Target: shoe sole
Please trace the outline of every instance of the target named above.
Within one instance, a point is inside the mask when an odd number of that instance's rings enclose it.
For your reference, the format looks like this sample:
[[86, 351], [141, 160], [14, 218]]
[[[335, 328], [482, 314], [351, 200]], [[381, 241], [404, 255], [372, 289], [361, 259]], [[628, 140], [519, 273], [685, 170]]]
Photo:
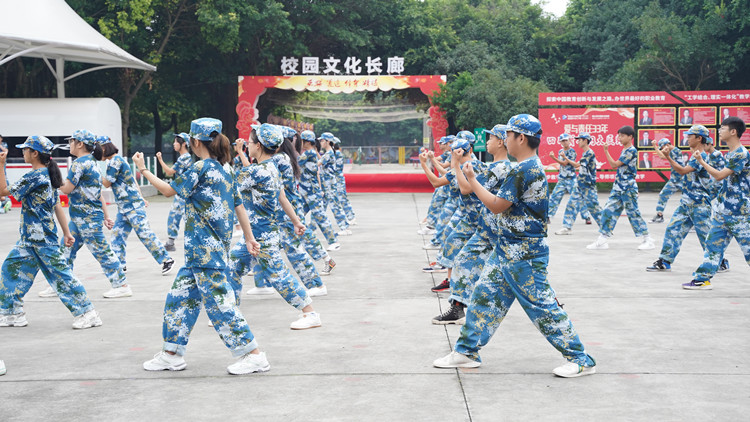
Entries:
[[450, 289], [449, 287], [445, 288], [438, 289], [432, 288], [431, 290], [432, 292], [437, 293], [447, 291], [451, 290]]
[[28, 324], [28, 322], [21, 324], [0, 324], [0, 327], [26, 327]]
[[38, 296], [42, 298], [56, 298], [59, 296], [55, 294], [56, 295], [43, 295], [39, 294]]
[[671, 272], [671, 269], [663, 269], [651, 268], [647, 267], [646, 270], [648, 272]]
[[71, 327], [75, 330], [79, 330], [92, 328], [99, 327], [103, 325], [102, 321], [97, 321], [99, 322], [93, 323], [93, 324], [81, 327]]
[[132, 297], [132, 292], [131, 294], [119, 295], [113, 295], [109, 296], [103, 295], [104, 298], [109, 299], [115, 299], [119, 298]]
[[293, 327], [290, 327], [291, 330], [304, 330], [309, 329], [322, 327], [322, 324], [320, 324], [316, 325], [307, 327], [301, 327], [297, 328]]
[[572, 235], [572, 232], [567, 232], [561, 233], [555, 232], [555, 235]]
[[164, 368], [163, 367], [150, 369], [151, 368], [146, 368], [145, 364], [144, 367], [143, 365], [144, 370], [151, 371], [162, 371], [166, 370], [171, 371], [180, 371], [185, 369], [186, 367], [186, 363], [177, 366], [173, 366]]
[[464, 317], [457, 320], [447, 321], [442, 321], [434, 319], [432, 320], [432, 324], [437, 325], [464, 325], [465, 323], [466, 318]]
[[712, 284], [711, 286], [682, 286], [683, 289], [688, 290], [712, 290], [713, 288]]
[[582, 371], [576, 374], [568, 375], [564, 375], [558, 374], [553, 371], [553, 374], [558, 377], [567, 378], [574, 378], [589, 375], [595, 374], [596, 372], [595, 366], [591, 368], [585, 369]]
[[246, 375], [254, 373], [261, 373], [270, 371], [270, 364], [265, 367], [257, 369], [257, 370], [245, 372], [231, 372], [228, 368], [227, 371], [228, 373], [232, 375]]
[[464, 368], [477, 368], [481, 366], [481, 362], [473, 362], [471, 363], [467, 363], [451, 365], [440, 365], [442, 364], [433, 363], [433, 366], [437, 368], [445, 369]]
[[422, 269], [422, 272], [427, 273], [447, 273], [447, 269]]

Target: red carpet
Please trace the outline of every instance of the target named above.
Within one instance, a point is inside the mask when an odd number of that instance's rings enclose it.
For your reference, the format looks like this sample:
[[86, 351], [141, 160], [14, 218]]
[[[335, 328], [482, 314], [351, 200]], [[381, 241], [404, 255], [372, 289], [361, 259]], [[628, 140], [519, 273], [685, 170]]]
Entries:
[[347, 192], [433, 192], [434, 189], [424, 174], [400, 173], [366, 174], [358, 173], [345, 173], [346, 185]]

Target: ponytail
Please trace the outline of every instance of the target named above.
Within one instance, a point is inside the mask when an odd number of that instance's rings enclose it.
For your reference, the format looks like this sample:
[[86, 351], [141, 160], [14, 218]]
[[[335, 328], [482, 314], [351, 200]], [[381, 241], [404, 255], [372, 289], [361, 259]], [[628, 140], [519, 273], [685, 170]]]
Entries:
[[283, 142], [278, 149], [278, 153], [284, 153], [289, 157], [295, 179], [299, 179], [301, 174], [300, 167], [298, 161], [298, 157], [299, 155], [293, 146], [291, 138], [285, 138]]
[[61, 173], [57, 164], [55, 161], [51, 159], [50, 155], [39, 152], [39, 157], [40, 163], [46, 166], [48, 171], [51, 185], [53, 189], [57, 189], [62, 186], [63, 182]]
[[232, 160], [230, 141], [225, 135], [217, 132], [211, 132], [212, 140], [203, 142], [204, 145], [207, 149], [211, 157], [216, 159], [222, 166]]
[[107, 157], [117, 154], [119, 150], [113, 143], [109, 142], [105, 144], [99, 144], [97, 143], [94, 147], [92, 154], [97, 161], [101, 161]]

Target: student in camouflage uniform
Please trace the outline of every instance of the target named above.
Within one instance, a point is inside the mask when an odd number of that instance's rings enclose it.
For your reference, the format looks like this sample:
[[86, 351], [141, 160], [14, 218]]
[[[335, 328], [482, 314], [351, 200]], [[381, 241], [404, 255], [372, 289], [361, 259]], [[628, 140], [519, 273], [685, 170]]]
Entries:
[[[432, 195], [431, 200], [424, 223], [427, 227], [418, 230], [418, 234], [425, 235], [434, 234], [438, 223], [438, 219], [448, 196], [448, 189], [445, 186], [436, 188]], [[437, 160], [439, 163], [446, 163], [450, 156], [450, 147], [452, 136], [445, 136], [440, 138], [437, 142], [440, 148], [443, 152]]]
[[576, 377], [595, 373], [595, 360], [586, 353], [567, 314], [559, 305], [547, 278], [549, 247], [546, 239], [547, 197], [547, 183], [544, 169], [536, 153], [542, 131], [540, 122], [534, 116], [523, 114], [511, 117], [506, 128], [508, 153], [518, 160], [518, 164], [510, 171], [496, 195], [488, 191], [479, 183], [471, 165], [464, 166], [464, 171], [473, 190], [484, 204], [497, 216], [497, 243], [484, 268], [481, 276], [473, 292], [466, 320], [453, 352], [433, 362], [434, 366], [441, 368], [476, 367], [481, 365], [479, 351], [490, 339], [504, 318], [513, 302], [517, 300], [537, 328], [569, 362], [553, 370], [554, 375], [565, 377]]
[[[714, 139], [709, 136], [708, 141], [710, 142], [705, 146], [708, 157], [707, 163], [716, 170], [721, 170], [725, 168], [726, 162], [724, 154], [715, 148], [715, 144]], [[712, 212], [712, 216], [717, 202], [718, 193], [722, 184], [723, 183], [712, 178], [712, 183], [709, 191], [711, 196]], [[728, 258], [727, 260], [722, 253], [722, 257], [717, 272], [721, 273], [729, 271], [730, 266]]]
[[[278, 218], [282, 208], [291, 220], [296, 235], [301, 236], [305, 229], [284, 193], [281, 176], [272, 158], [284, 139], [281, 128], [270, 124], [263, 124], [252, 129], [248, 145], [248, 152], [259, 164], [244, 166], [237, 176], [238, 188], [245, 204], [250, 211], [253, 234], [260, 245], [260, 252], [256, 257], [259, 268], [258, 274], [263, 282], [271, 286], [292, 306], [302, 311], [302, 316], [291, 324], [290, 328], [296, 330], [321, 327], [320, 315], [314, 311], [311, 300], [303, 285], [290, 273], [281, 256], [280, 244], [282, 238]], [[251, 263], [250, 255], [241, 241], [230, 251], [230, 280], [239, 298], [242, 285], [241, 277]]]
[[[475, 285], [480, 276], [485, 263], [497, 243], [494, 216], [487, 208], [483, 206], [472, 190], [470, 185], [463, 172], [456, 171], [455, 177], [459, 184], [462, 193], [461, 200], [468, 204], [473, 204], [470, 211], [478, 216], [467, 220], [477, 228], [472, 236], [463, 246], [453, 262], [453, 269], [450, 280], [450, 309], [432, 320], [432, 324], [463, 324], [465, 320], [464, 308], [469, 305], [472, 293]], [[503, 144], [506, 136], [505, 125], [496, 125], [492, 130], [488, 131], [487, 152], [493, 155], [495, 161], [491, 163], [472, 166], [479, 182], [486, 189], [495, 195], [512, 167], [507, 155], [507, 150]]]
[[[0, 170], [0, 196], [13, 195], [22, 205], [21, 211], [20, 238], [3, 263], [0, 275], [0, 327], [22, 327], [28, 325], [23, 306], [23, 298], [31, 287], [37, 273], [41, 270], [51, 288], [74, 316], [73, 329], [83, 329], [100, 326], [102, 322], [89, 299], [84, 287], [72, 272], [63, 254], [52, 213], [57, 217], [63, 232], [63, 242], [69, 246], [75, 241], [66, 224], [65, 214], [60, 205], [56, 189], [62, 185], [62, 176], [56, 164], [50, 157], [54, 147], [50, 140], [42, 136], [29, 136], [24, 143], [15, 147], [23, 149], [24, 163], [31, 164], [32, 170], [23, 175], [14, 185], [8, 187], [4, 172]], [[1, 152], [0, 165], [5, 170], [7, 152]]]
[[[682, 176], [684, 189], [679, 206], [674, 212], [666, 229], [661, 252], [658, 259], [650, 266], [645, 269], [652, 272], [663, 271], [671, 271], [671, 265], [681, 249], [682, 243], [689, 232], [694, 227], [702, 248], [706, 249], [705, 241], [710, 228], [711, 206], [710, 188], [713, 183], [710, 174], [693, 158], [683, 167], [671, 152], [677, 150], [668, 139], [663, 139], [658, 142], [657, 155], [669, 161], [673, 171]], [[694, 125], [687, 132], [689, 145], [692, 152], [701, 155], [704, 160], [709, 157], [704, 150], [709, 138], [709, 131], [703, 125]], [[680, 158], [682, 154], [678, 151]]]
[[556, 235], [568, 235], [572, 234], [572, 227], [578, 214], [583, 215], [584, 211], [593, 218], [596, 223], [600, 225], [601, 211], [598, 200], [596, 181], [596, 158], [594, 152], [590, 149], [589, 145], [592, 138], [588, 133], [582, 132], [576, 138], [578, 146], [582, 150], [581, 159], [578, 163], [566, 157], [566, 162], [573, 167], [578, 169], [578, 177], [572, 193], [564, 213], [563, 224], [563, 228], [555, 232]]
[[336, 160], [335, 159], [336, 167], [336, 188], [338, 197], [346, 215], [346, 217], [350, 225], [357, 225], [356, 218], [351, 202], [348, 197], [346, 186], [346, 182], [344, 174], [344, 157], [340, 146], [341, 142], [338, 137], [334, 137], [334, 142], [333, 147]]
[[227, 347], [238, 360], [227, 368], [230, 375], [269, 371], [270, 365], [262, 352], [236, 302], [234, 290], [228, 280], [227, 252], [231, 246], [232, 228], [232, 209], [237, 214], [249, 253], [258, 255], [260, 246], [253, 236], [249, 221], [238, 192], [236, 183], [224, 166], [232, 159], [229, 141], [221, 132], [221, 121], [210, 118], [201, 118], [191, 122], [190, 135], [191, 149], [199, 160], [170, 183], [163, 182], [145, 167], [143, 154], [139, 152], [133, 156], [134, 164], [157, 190], [168, 197], [178, 194], [185, 199], [185, 265], [179, 270], [165, 303], [162, 334], [163, 338], [163, 350], [142, 365], [148, 371], [183, 370], [187, 366], [184, 357], [191, 332], [203, 305], [214, 328]]
[[726, 155], [726, 168], [718, 170], [709, 165], [701, 154], [694, 154], [695, 160], [708, 171], [711, 176], [723, 183], [716, 199], [702, 264], [693, 274], [693, 281], [683, 284], [683, 289], [698, 290], [706, 290], [714, 288], [710, 280], [718, 270], [721, 259], [733, 236], [737, 241], [746, 261], [750, 266], [750, 153], [739, 141], [746, 128], [744, 121], [737, 117], [730, 117], [723, 120], [719, 132], [719, 139], [727, 144], [730, 150]]
[[[572, 136], [566, 133], [562, 133], [558, 138], [562, 147], [558, 152], [557, 157], [552, 151], [548, 154], [553, 160], [559, 164], [559, 169], [557, 182], [549, 196], [549, 207], [548, 218], [554, 217], [563, 197], [566, 193], [571, 195], [570, 202], [572, 198], [572, 194], [576, 186], [576, 175], [575, 168], [567, 161], [575, 161], [577, 157], [577, 153], [571, 146], [571, 142]], [[581, 217], [585, 219], [587, 224], [591, 224], [590, 218], [587, 213], [586, 209], [582, 209]]]
[[[684, 181], [684, 177], [673, 169], [671, 170], [669, 179], [660, 191], [656, 209], [656, 216], [650, 221], [653, 223], [660, 223], [664, 222], [663, 212], [670, 197], [675, 193], [682, 192]], [[674, 148], [669, 151], [673, 160], [682, 166], [684, 165], [682, 153], [679, 149]], [[667, 143], [672, 143], [668, 139], [664, 138], [657, 143], [659, 149], [663, 148], [662, 142], [666, 139]]]
[[336, 234], [330, 221], [325, 212], [325, 201], [318, 177], [318, 165], [319, 157], [315, 147], [315, 134], [311, 131], [307, 130], [302, 132], [301, 137], [302, 151], [298, 158], [298, 162], [300, 166], [301, 170], [299, 185], [299, 189], [303, 199], [303, 209], [305, 215], [309, 212], [311, 213], [313, 222], [322, 232], [328, 243], [328, 251], [332, 251], [340, 249]]
[[[92, 155], [96, 142], [95, 136], [87, 130], [79, 130], [69, 139], [71, 154], [78, 157], [71, 165], [67, 178], [59, 190], [69, 196], [70, 231], [75, 239], [73, 246], [67, 249], [66, 253], [72, 269], [77, 254], [81, 247], [85, 244], [99, 263], [111, 285], [112, 289], [102, 294], [106, 298], [118, 298], [132, 296], [132, 291], [126, 280], [125, 273], [119, 260], [112, 250], [103, 232], [103, 225], [109, 229], [113, 228], [114, 223], [109, 217], [107, 207], [102, 195], [102, 178], [97, 161]], [[54, 295], [54, 292], [44, 291], [39, 296], [48, 297]]]
[[340, 236], [347, 236], [352, 234], [344, 209], [338, 196], [339, 192], [336, 187], [337, 183], [336, 155], [333, 149], [334, 137], [330, 132], [324, 132], [318, 139], [324, 152], [320, 158], [321, 168], [319, 174], [326, 206], [330, 207], [340, 231], [336, 233]]
[[99, 161], [108, 160], [106, 171], [101, 183], [106, 188], [111, 187], [118, 207], [118, 213], [112, 231], [111, 245], [125, 272], [126, 264], [126, 242], [130, 232], [134, 230], [142, 243], [149, 251], [154, 259], [162, 266], [162, 275], [167, 275], [173, 269], [174, 261], [169, 255], [164, 246], [151, 229], [145, 209], [147, 205], [133, 176], [130, 166], [124, 158], [117, 154], [118, 150], [107, 136], [99, 136], [92, 155]]
[[[189, 135], [183, 132], [175, 135], [173, 146], [174, 150], [180, 154], [178, 158], [172, 167], [169, 166], [163, 161], [161, 152], [157, 152], [156, 156], [166, 176], [171, 177], [175, 177], [180, 175], [192, 165], [192, 159], [189, 150]], [[184, 214], [185, 200], [178, 195], [175, 195], [170, 210], [167, 221], [167, 225], [168, 239], [165, 245], [166, 251], [176, 251], [174, 241], [178, 237], [180, 223]]]
[[641, 238], [642, 242], [638, 247], [639, 250], [649, 250], [655, 248], [654, 242], [650, 235], [646, 224], [641, 215], [638, 205], [638, 187], [635, 179], [637, 172], [636, 168], [638, 155], [637, 150], [633, 145], [634, 131], [631, 126], [624, 126], [618, 130], [618, 139], [623, 147], [620, 157], [615, 161], [611, 156], [608, 149], [608, 145], [604, 144], [604, 150], [609, 164], [613, 169], [617, 169], [616, 177], [609, 197], [603, 209], [600, 221], [600, 235], [595, 242], [587, 246], [588, 249], [609, 249], [608, 240], [612, 235], [614, 228], [624, 207], [635, 235]]

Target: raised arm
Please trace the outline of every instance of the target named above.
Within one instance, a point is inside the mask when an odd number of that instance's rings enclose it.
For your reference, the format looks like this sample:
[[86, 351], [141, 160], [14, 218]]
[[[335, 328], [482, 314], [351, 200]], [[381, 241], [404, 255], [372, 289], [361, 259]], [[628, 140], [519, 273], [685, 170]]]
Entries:
[[481, 185], [477, 179], [472, 167], [470, 163], [466, 163], [464, 166], [463, 171], [473, 191], [486, 207], [495, 214], [502, 213], [512, 206], [511, 202], [498, 197]]
[[156, 156], [165, 175], [169, 176], [169, 177], [173, 176], [176, 172], [175, 170], [164, 162], [162, 158], [162, 154], [159, 150], [159, 152], [156, 152]]
[[146, 168], [143, 153], [139, 152], [136, 152], [133, 157], [133, 162], [140, 173], [161, 193], [167, 197], [175, 196], [176, 192], [170, 185], [159, 178]]

